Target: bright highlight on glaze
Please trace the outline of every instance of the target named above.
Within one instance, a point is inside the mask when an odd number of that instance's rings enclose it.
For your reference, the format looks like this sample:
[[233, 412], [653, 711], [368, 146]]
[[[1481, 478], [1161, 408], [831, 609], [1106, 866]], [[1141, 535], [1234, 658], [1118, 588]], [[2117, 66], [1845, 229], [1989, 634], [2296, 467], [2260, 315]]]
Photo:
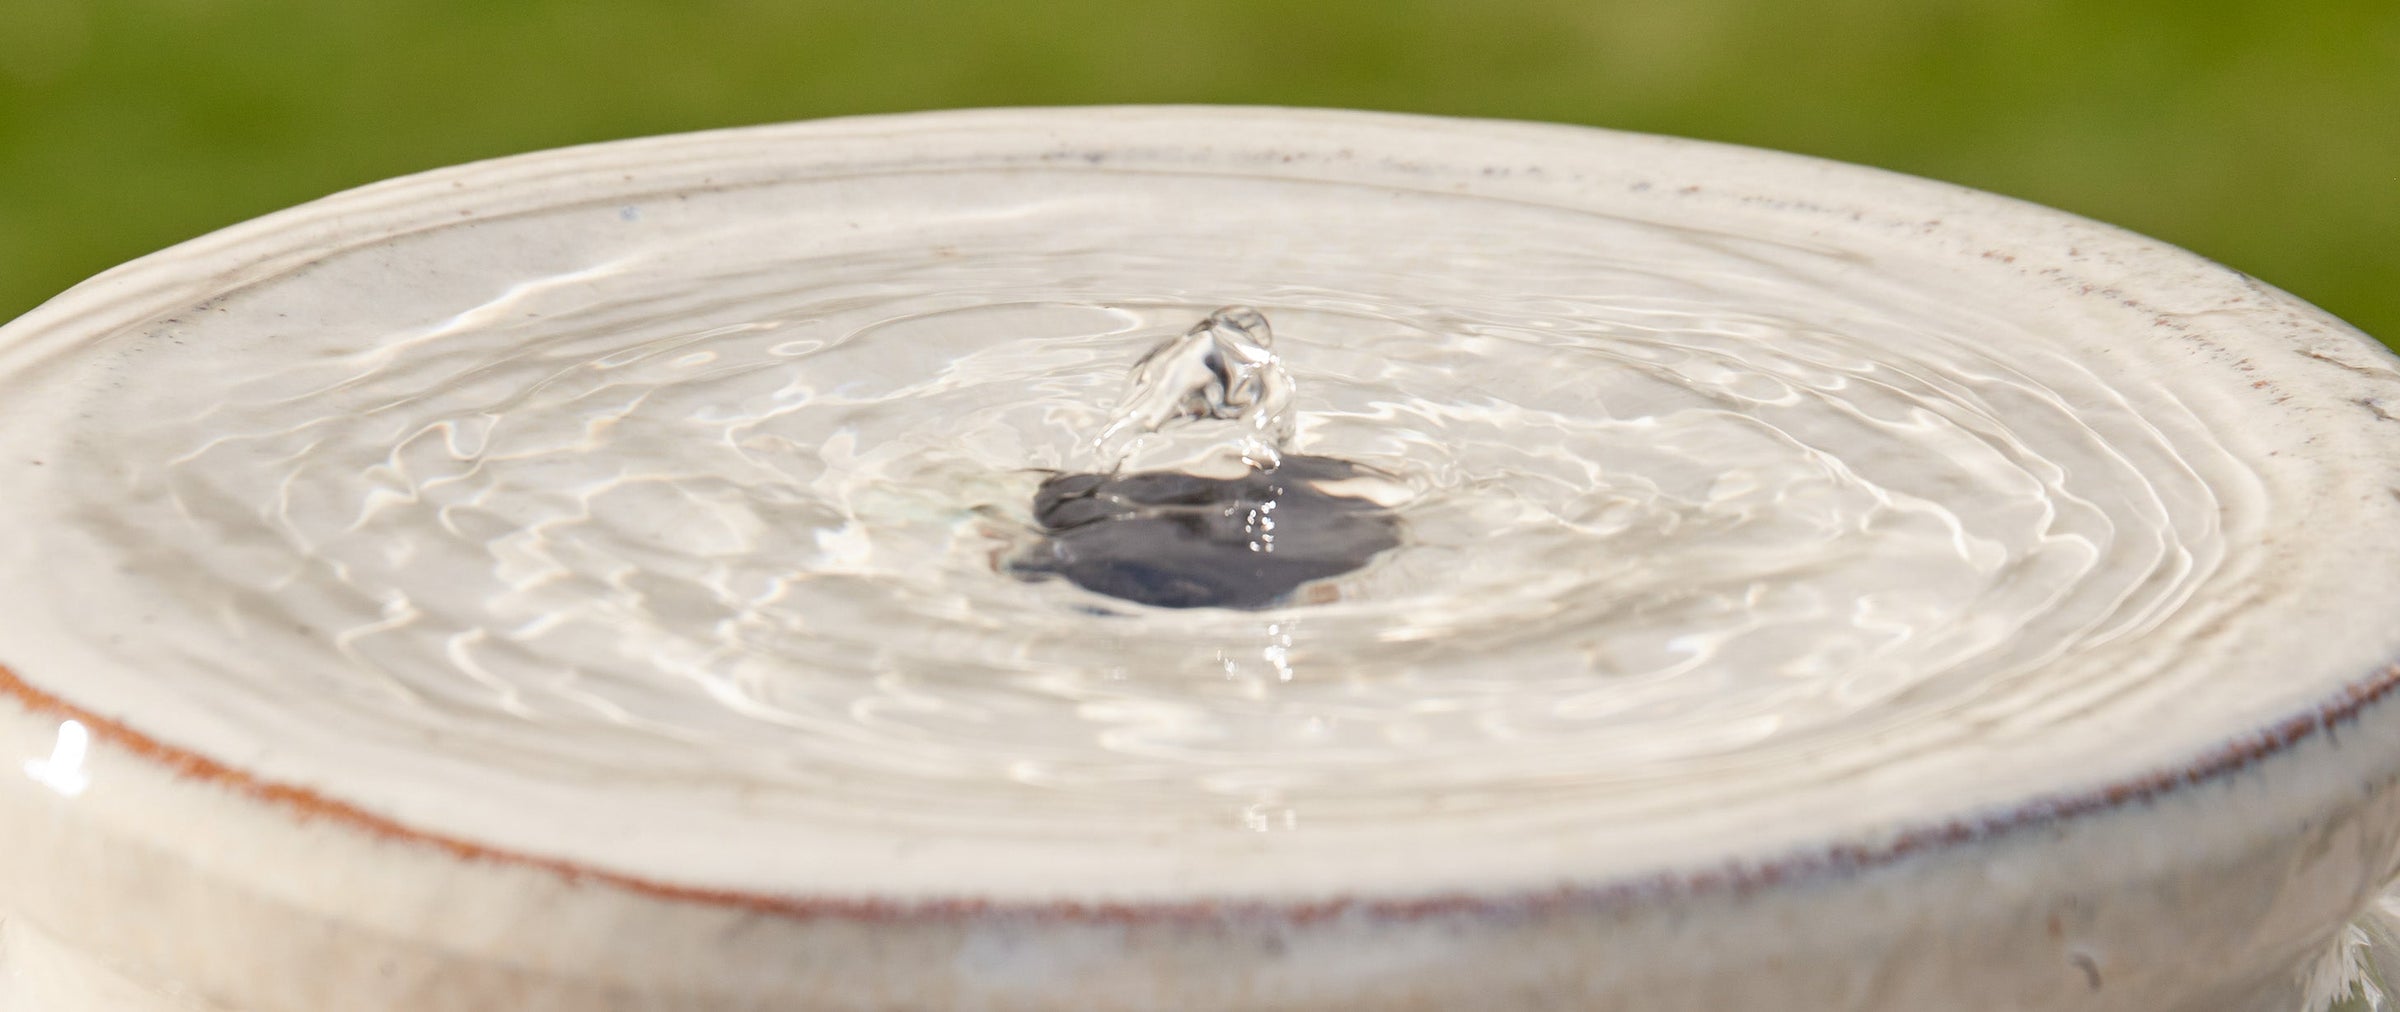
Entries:
[[53, 752], [46, 758], [30, 759], [23, 764], [24, 773], [34, 781], [68, 798], [80, 796], [90, 787], [90, 780], [83, 766], [90, 744], [90, 732], [80, 721], [67, 720], [60, 723]]

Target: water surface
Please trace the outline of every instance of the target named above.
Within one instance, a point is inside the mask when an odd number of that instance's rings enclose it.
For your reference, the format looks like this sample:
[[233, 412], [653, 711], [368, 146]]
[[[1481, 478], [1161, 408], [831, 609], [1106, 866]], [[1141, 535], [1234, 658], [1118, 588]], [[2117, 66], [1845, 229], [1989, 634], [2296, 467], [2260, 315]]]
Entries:
[[[890, 867], [888, 888], [958, 889], [994, 860], [1027, 877], [1175, 891], [1209, 855], [1284, 853], [1235, 876], [1282, 883], [1383, 840], [1357, 871], [1431, 886], [1671, 854], [1685, 840], [1797, 840], [1829, 820], [1884, 826], [1935, 799], [2003, 798], [2034, 766], [1996, 776], [1982, 756], [2063, 723], [2103, 727], [2190, 688], [2178, 662], [2218, 606], [2195, 603], [2264, 514], [2254, 481], [2201, 422], [2155, 384], [2113, 375], [1974, 288], [1900, 284], [1867, 254], [1491, 200], [1264, 179], [999, 173], [809, 181], [468, 223], [345, 254], [88, 350], [39, 380], [72, 423], [17, 444], [55, 457], [32, 498], [61, 533], [40, 550], [69, 580], [45, 620], [113, 643], [127, 667], [176, 672], [160, 690], [298, 779], [337, 779], [371, 807], [624, 868], [717, 867], [726, 881], [809, 886], [815, 864]], [[1041, 536], [1031, 505], [1045, 477], [1081, 468], [1134, 357], [1225, 303], [1260, 306], [1302, 394], [1290, 449], [1388, 475], [1360, 489], [1403, 521], [1398, 544], [1263, 609], [1145, 607], [1062, 580], [1024, 582], [1004, 564]]]

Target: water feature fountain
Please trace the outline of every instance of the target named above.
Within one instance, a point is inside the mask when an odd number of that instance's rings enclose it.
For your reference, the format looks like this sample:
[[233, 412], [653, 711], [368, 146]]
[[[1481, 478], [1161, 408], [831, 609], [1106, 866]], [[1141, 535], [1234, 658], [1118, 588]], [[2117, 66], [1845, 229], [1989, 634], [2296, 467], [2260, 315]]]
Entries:
[[1557, 127], [1286, 110], [1121, 109], [985, 112], [852, 120], [631, 142], [449, 169], [336, 196], [119, 268], [0, 330], [0, 518], [25, 535], [0, 545], [0, 736], [26, 771], [0, 790], [0, 896], [13, 960], [49, 1009], [448, 1010], [1003, 1008], [1938, 1008], [2287, 1012], [2307, 988], [2345, 987], [2342, 936], [2400, 864], [2400, 627], [2400, 368], [2364, 336], [2253, 280], [2109, 227], [1950, 186], [1760, 151]]
[[[1290, 379], [1270, 349], [1271, 328], [1261, 313], [1247, 307], [1227, 307], [1153, 349], [1136, 363], [1125, 397], [1095, 442], [1095, 459], [1104, 470], [1048, 476], [1037, 491], [1031, 512], [1045, 536], [1039, 546], [1009, 564], [1016, 573], [1062, 575], [1083, 588], [1141, 604], [1174, 607], [1260, 608], [1289, 603], [1303, 585], [1352, 571], [1399, 543], [1395, 513], [1360, 490], [1369, 487], [1396, 489], [1398, 484], [1348, 461], [1285, 455], [1295, 424]], [[1172, 425], [1204, 418], [1234, 422], [1234, 438], [1201, 443], [1199, 455], [1172, 469], [1119, 473], [1141, 443]]]

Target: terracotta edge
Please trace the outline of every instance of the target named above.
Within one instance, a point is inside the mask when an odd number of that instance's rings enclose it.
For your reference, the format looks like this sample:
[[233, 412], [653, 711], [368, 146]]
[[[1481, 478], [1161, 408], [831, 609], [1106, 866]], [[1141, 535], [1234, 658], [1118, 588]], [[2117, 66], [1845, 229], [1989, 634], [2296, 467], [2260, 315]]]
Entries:
[[420, 829], [308, 788], [266, 779], [156, 738], [33, 686], [0, 664], [0, 692], [30, 714], [80, 722], [98, 740], [161, 767], [175, 777], [219, 787], [289, 813], [298, 821], [323, 820], [375, 839], [434, 850], [458, 861], [516, 867], [554, 875], [569, 884], [607, 887], [665, 901], [725, 907], [781, 917], [887, 923], [1009, 918], [1126, 925], [1258, 921], [1304, 924], [1342, 919], [1408, 920], [1447, 916], [1522, 918], [1577, 908], [1610, 907], [1646, 898], [1752, 892], [1824, 878], [1854, 875], [1932, 852], [2124, 807], [2226, 777], [2334, 728], [2400, 688], [2400, 662], [2347, 687], [2323, 703], [2230, 741], [2184, 764], [2077, 794], [2038, 798], [1986, 816], [1957, 818], [1904, 830], [1884, 843], [1836, 844], [1761, 862], [1731, 862], [1712, 869], [1495, 895], [1445, 894], [1399, 899], [1340, 897], [1307, 901], [1211, 900], [1146, 902], [1000, 901], [970, 897], [910, 900], [779, 895], [677, 885], [556, 858], [516, 852]]

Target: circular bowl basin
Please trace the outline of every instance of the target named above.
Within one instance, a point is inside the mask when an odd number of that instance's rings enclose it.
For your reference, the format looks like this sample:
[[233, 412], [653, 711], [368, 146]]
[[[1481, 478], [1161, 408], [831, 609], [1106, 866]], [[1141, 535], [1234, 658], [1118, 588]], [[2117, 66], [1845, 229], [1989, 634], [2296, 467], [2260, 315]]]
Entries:
[[[354, 190], [201, 238], [103, 274], [0, 330], [0, 711], [0, 900], [22, 1000], [45, 1009], [420, 1010], [1114, 1009], [2085, 1010], [2287, 1009], [2400, 860], [2400, 365], [2377, 343], [2274, 288], [2166, 245], [2046, 208], [1892, 173], [1737, 147], [1557, 126], [1313, 110], [1162, 107], [951, 112], [827, 121], [603, 144], [451, 168]], [[1299, 387], [1298, 449], [1392, 474], [1401, 547], [1264, 609], [1150, 609], [1000, 565], [1043, 474], [1072, 469], [1125, 369], [1152, 342], [1229, 303], [1260, 308]]]

